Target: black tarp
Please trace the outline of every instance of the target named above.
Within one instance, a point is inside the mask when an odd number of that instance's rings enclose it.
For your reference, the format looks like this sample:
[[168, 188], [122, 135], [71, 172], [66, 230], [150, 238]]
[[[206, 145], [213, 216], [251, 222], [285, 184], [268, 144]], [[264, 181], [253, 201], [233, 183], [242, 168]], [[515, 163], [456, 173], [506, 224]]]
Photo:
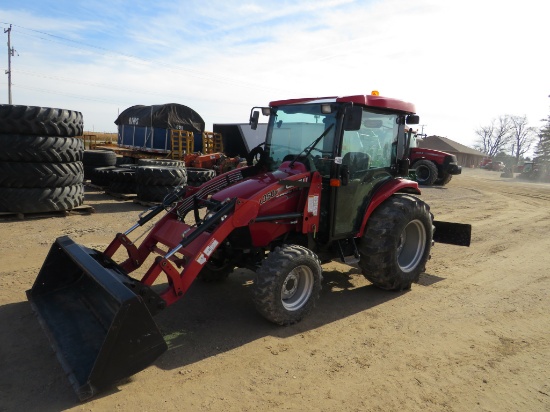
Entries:
[[123, 111], [114, 122], [117, 126], [124, 125], [130, 125], [144, 127], [150, 127], [166, 129], [176, 129], [198, 133], [204, 132], [205, 127], [205, 123], [199, 114], [189, 107], [180, 104], [172, 103], [148, 106], [140, 105], [136, 105], [128, 108]]

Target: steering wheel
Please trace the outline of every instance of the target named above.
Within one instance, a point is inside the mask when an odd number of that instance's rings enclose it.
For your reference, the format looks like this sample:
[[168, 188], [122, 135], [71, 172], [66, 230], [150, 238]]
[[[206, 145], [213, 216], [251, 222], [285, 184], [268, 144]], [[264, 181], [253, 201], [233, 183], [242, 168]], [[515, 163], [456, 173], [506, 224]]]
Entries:
[[257, 146], [250, 151], [246, 157], [247, 165], [247, 166], [251, 166], [254, 164], [254, 160], [256, 160], [256, 162], [259, 162], [263, 155], [265, 151], [264, 150], [261, 146]]

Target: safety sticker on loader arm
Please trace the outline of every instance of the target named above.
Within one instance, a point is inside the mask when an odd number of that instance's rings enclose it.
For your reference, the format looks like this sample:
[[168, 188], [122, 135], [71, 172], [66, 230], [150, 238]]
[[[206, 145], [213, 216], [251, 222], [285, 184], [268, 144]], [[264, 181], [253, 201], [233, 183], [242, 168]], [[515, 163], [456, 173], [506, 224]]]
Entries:
[[203, 265], [207, 261], [207, 257], [211, 257], [210, 256], [218, 245], [220, 243], [216, 239], [212, 239], [208, 245], [205, 248], [202, 253], [198, 256], [196, 260], [199, 264]]
[[311, 195], [313, 196], [308, 196], [308, 206], [307, 211], [314, 216], [317, 216], [318, 212], [319, 204], [319, 196], [317, 195]]

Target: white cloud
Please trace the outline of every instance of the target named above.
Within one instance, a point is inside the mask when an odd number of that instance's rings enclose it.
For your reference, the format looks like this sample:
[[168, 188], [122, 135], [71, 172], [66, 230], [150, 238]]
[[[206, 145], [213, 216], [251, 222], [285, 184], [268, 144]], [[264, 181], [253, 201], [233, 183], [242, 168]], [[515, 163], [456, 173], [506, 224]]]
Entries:
[[[12, 42], [20, 54], [13, 59], [14, 104], [66, 107], [83, 111], [86, 127], [113, 132], [118, 111], [135, 104], [181, 103], [194, 108], [205, 120], [209, 129], [214, 122], [246, 122], [250, 107], [283, 98], [370, 93], [375, 88], [382, 94], [414, 102], [427, 134], [438, 134], [466, 144], [473, 144], [476, 128], [503, 114], [527, 115], [532, 125], [539, 126], [539, 120], [548, 114], [550, 89], [545, 52], [550, 33], [546, 20], [550, 12], [550, 3], [531, 0], [515, 3], [486, 0], [456, 2], [428, 0], [412, 2], [401, 0], [359, 1], [338, 0], [312, 1], [246, 2], [228, 1], [132, 2], [122, 0], [114, 2], [103, 10], [75, 5], [70, 13], [45, 14], [49, 1], [39, 2], [33, 7], [14, 6], [0, 10], [3, 22], [13, 23]], [[0, 94], [5, 95], [6, 79], [0, 81]], [[56, 38], [32, 30], [53, 34]]]

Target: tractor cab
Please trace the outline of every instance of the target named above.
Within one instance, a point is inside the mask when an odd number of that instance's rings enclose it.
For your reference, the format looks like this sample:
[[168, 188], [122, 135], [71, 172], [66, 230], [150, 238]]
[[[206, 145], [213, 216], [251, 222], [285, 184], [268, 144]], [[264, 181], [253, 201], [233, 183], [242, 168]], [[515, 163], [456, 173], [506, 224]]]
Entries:
[[[270, 107], [261, 110], [264, 115], [269, 115], [267, 133], [261, 161], [265, 163], [266, 168], [272, 172], [282, 167], [297, 167], [298, 163], [311, 172], [318, 172], [322, 178], [321, 213], [319, 225], [319, 239], [324, 242], [355, 237], [360, 231], [367, 208], [374, 194], [384, 184], [398, 176], [408, 176], [408, 161], [406, 156], [412, 133], [405, 133], [405, 124], [418, 124], [418, 116], [414, 115], [414, 107], [410, 104], [392, 99], [383, 98], [373, 95], [338, 98], [303, 99], [271, 102]], [[253, 129], [260, 113], [252, 111], [251, 122]]]

